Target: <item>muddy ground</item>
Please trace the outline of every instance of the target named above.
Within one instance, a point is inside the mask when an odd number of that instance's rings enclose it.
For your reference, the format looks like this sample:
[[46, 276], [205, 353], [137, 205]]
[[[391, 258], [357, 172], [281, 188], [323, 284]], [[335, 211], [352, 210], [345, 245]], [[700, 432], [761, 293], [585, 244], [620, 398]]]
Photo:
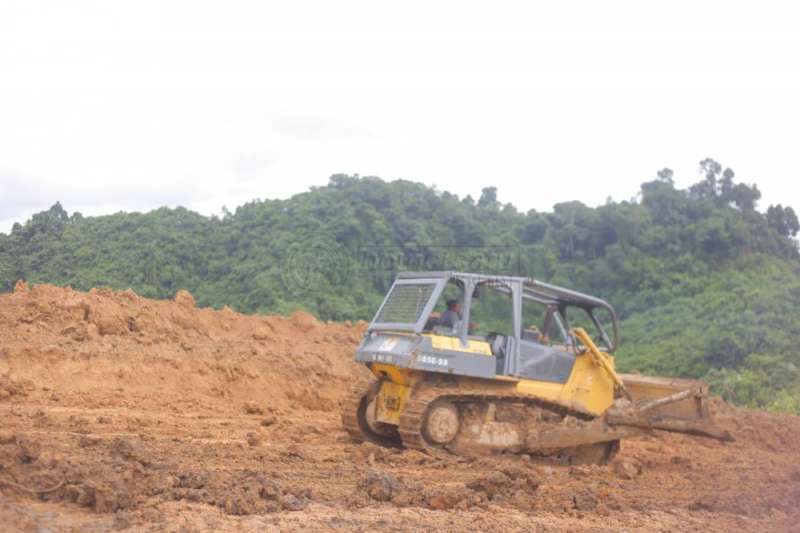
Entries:
[[662, 433], [625, 441], [615, 462], [607, 466], [573, 466], [541, 463], [524, 455], [471, 459], [386, 449], [350, 442], [340, 427], [338, 405], [354, 381], [368, 379], [368, 374], [350, 359], [365, 324], [323, 324], [303, 312], [287, 318], [245, 316], [229, 310], [197, 309], [190, 294], [181, 291], [172, 302], [147, 300], [130, 291], [93, 290], [85, 293], [44, 285], [29, 289], [21, 283], [13, 294], [0, 295], [0, 528], [4, 531], [325, 531], [329, 530], [544, 531], [620, 530], [791, 531], [800, 523], [800, 418], [785, 415], [739, 410], [718, 401], [713, 404], [718, 423], [737, 437], [733, 444]]

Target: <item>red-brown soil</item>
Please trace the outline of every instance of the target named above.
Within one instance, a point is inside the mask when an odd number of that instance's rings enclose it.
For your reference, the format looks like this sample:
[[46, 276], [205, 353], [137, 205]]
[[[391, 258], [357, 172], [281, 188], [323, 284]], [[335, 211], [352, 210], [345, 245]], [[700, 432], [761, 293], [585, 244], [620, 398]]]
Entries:
[[247, 316], [228, 310], [197, 309], [190, 294], [181, 291], [172, 302], [147, 300], [130, 291], [93, 290], [87, 293], [43, 285], [30, 289], [21, 283], [13, 294], [0, 295], [0, 531], [250, 531], [321, 530], [551, 531], [688, 530], [717, 531], [791, 531], [800, 523], [800, 419], [792, 416], [741, 410], [715, 401], [717, 423], [734, 434], [736, 441], [728, 444], [688, 436], [660, 433], [625, 441], [615, 462], [607, 466], [562, 466], [539, 463], [524, 455], [472, 459], [387, 449], [350, 442], [340, 426], [339, 404], [353, 383], [370, 377], [351, 357], [365, 325], [325, 324], [302, 312], [287, 318]]

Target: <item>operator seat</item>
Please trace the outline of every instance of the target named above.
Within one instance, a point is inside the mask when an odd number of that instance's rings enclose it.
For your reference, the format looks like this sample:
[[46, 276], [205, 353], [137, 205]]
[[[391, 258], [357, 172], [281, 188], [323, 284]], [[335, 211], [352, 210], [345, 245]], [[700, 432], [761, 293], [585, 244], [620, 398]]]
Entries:
[[492, 354], [498, 357], [501, 357], [505, 356], [506, 339], [505, 335], [494, 333], [489, 335], [488, 339], [490, 347]]

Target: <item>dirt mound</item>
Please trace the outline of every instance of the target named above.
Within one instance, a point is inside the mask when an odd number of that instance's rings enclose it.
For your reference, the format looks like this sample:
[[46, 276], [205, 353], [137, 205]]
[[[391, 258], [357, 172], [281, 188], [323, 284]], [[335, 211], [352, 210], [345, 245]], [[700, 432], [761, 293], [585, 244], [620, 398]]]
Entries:
[[[352, 362], [352, 345], [360, 338], [361, 330], [339, 324], [321, 325], [308, 313], [296, 313], [289, 319], [281, 317], [247, 316], [228, 310], [198, 309], [190, 293], [179, 290], [174, 302], [145, 299], [128, 290], [117, 293], [108, 289], [93, 289], [87, 293], [40, 284], [32, 289], [18, 289], [14, 294], [3, 295], [0, 313], [0, 340], [6, 365], [16, 361], [28, 361], [14, 370], [12, 379], [0, 366], [0, 398], [20, 393], [19, 383], [26, 382], [37, 388], [47, 386], [57, 394], [61, 405], [111, 406], [134, 400], [139, 406], [173, 400], [180, 406], [220, 397], [235, 403], [254, 402], [279, 410], [306, 407], [321, 410], [334, 410], [346, 386], [356, 376], [365, 374], [364, 369]], [[125, 394], [106, 394], [117, 389]]]
[[244, 316], [231, 310], [199, 309], [190, 293], [181, 290], [172, 301], [153, 301], [130, 291], [95, 289], [86, 293], [44, 285], [32, 287], [19, 283], [12, 294], [0, 295], [0, 521], [7, 530], [156, 530], [160, 531], [409, 529], [513, 531], [546, 530], [791, 530], [799, 520], [800, 480], [795, 443], [800, 441], [798, 417], [739, 410], [718, 401], [713, 406], [718, 423], [737, 438], [730, 445], [689, 436], [658, 433], [624, 442], [617, 460], [609, 466], [561, 466], [534, 462], [525, 455], [475, 459], [353, 444], [341, 429], [337, 408], [353, 382], [370, 376], [351, 356], [367, 324], [327, 324], [302, 311], [287, 317]]

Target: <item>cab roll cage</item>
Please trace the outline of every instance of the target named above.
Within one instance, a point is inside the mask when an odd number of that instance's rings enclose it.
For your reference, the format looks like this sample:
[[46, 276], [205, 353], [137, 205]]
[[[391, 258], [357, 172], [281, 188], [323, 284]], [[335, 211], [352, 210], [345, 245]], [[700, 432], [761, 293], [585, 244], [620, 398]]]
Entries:
[[[521, 316], [523, 299], [529, 299], [549, 306], [556, 306], [564, 321], [568, 323], [566, 313], [568, 307], [582, 308], [588, 315], [605, 343], [609, 353], [614, 353], [619, 346], [619, 321], [613, 308], [604, 300], [575, 291], [526, 277], [510, 276], [497, 276], [449, 271], [437, 271], [435, 272], [400, 272], [395, 283], [408, 283], [412, 280], [431, 282], [441, 280], [438, 287], [425, 310], [424, 317], [413, 326], [415, 332], [420, 333], [426, 318], [447, 281], [453, 280], [463, 287], [464, 300], [463, 305], [464, 316], [459, 325], [457, 333], [463, 344], [467, 341], [469, 318], [472, 301], [476, 288], [487, 285], [496, 290], [510, 294], [512, 300], [514, 341], [512, 353], [514, 361], [519, 359], [519, 342], [522, 332]], [[611, 320], [612, 330], [610, 339], [595, 312], [598, 308], [608, 312]]]

